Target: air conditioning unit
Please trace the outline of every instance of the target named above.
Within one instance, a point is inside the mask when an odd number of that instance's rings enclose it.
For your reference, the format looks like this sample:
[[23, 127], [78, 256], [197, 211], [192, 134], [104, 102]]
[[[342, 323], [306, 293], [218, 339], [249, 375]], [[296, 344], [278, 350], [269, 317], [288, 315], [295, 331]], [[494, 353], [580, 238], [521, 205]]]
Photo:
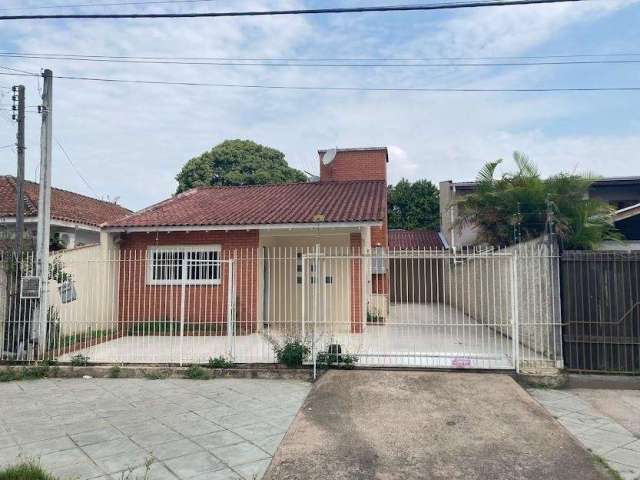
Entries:
[[36, 299], [40, 298], [40, 277], [36, 276], [25, 276], [21, 278], [21, 286], [20, 293], [21, 299]]

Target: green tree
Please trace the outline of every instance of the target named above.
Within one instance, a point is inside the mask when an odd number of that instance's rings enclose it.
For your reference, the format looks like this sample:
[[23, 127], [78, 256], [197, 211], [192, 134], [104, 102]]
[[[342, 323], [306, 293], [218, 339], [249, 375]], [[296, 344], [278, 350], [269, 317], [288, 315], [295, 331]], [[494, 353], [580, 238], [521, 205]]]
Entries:
[[405, 179], [401, 179], [395, 186], [389, 186], [388, 197], [389, 228], [400, 228], [409, 230], [416, 229], [431, 229], [438, 230], [440, 225], [439, 200], [439, 191], [433, 183], [427, 180], [419, 180], [412, 183]]
[[612, 224], [613, 208], [601, 200], [589, 198], [589, 187], [596, 178], [592, 176], [561, 173], [546, 179], [542, 178], [535, 164], [520, 152], [514, 152], [513, 156], [517, 169], [513, 172], [509, 172], [496, 179], [495, 171], [503, 160], [486, 163], [477, 175], [477, 187], [474, 192], [463, 197], [456, 203], [459, 213], [459, 224], [476, 226], [479, 230], [479, 242], [497, 246], [503, 246], [537, 237], [548, 231], [550, 217], [555, 232], [565, 247], [573, 249], [593, 249], [604, 240], [621, 238]]
[[183, 167], [176, 177], [178, 184], [177, 193], [199, 186], [219, 186], [252, 185], [293, 182], [302, 182], [307, 179], [304, 173], [289, 166], [286, 161], [283, 153], [275, 149], [258, 144], [252, 141], [235, 139], [225, 141], [215, 146], [211, 150], [189, 160]]

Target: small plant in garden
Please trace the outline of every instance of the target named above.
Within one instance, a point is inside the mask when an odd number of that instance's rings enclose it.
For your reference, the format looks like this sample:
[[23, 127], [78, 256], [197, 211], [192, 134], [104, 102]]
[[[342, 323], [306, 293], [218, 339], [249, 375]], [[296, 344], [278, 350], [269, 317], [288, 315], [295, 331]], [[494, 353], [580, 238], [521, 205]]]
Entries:
[[196, 380], [201, 379], [207, 379], [208, 375], [205, 369], [198, 365], [193, 364], [186, 369], [184, 373], [184, 378], [192, 379]]
[[6, 368], [2, 370], [0, 370], [0, 382], [6, 382], [18, 380], [22, 377], [21, 376], [17, 370], [12, 368]]
[[89, 357], [82, 354], [78, 354], [72, 357], [70, 362], [72, 366], [87, 366], [89, 362], [90, 358]]
[[283, 364], [290, 368], [294, 368], [301, 367], [305, 359], [306, 359], [310, 352], [309, 348], [304, 343], [299, 340], [291, 340], [286, 342], [283, 346], [275, 346], [274, 348], [278, 362]]
[[223, 356], [218, 356], [220, 357], [213, 358], [209, 358], [208, 364], [208, 368], [215, 369], [220, 369], [231, 368], [233, 367], [233, 363], [229, 361]]
[[109, 369], [108, 376], [110, 378], [119, 378], [121, 373], [121, 368], [118, 366], [113, 366]]
[[152, 370], [150, 371], [146, 371], [144, 374], [144, 378], [145, 378], [149, 380], [157, 380], [164, 379], [168, 377], [167, 373], [161, 370]]
[[0, 469], [0, 480], [58, 480], [57, 478], [46, 472], [35, 460], [24, 460], [20, 462], [2, 469]]
[[338, 344], [330, 344], [326, 351], [317, 353], [317, 363], [324, 367], [329, 368], [333, 365], [346, 369], [350, 369], [354, 368], [359, 359], [356, 355], [346, 353], [342, 353], [342, 347]]
[[382, 315], [378, 309], [372, 308], [367, 311], [367, 323], [372, 324], [376, 324], [383, 323], [384, 319], [383, 315]]

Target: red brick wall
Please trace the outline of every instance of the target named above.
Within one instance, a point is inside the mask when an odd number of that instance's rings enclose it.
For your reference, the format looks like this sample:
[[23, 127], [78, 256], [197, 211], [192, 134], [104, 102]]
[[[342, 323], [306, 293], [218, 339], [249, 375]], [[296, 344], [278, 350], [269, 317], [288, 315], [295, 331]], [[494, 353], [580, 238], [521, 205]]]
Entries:
[[386, 172], [387, 154], [386, 150], [348, 150], [346, 151], [338, 151], [334, 160], [331, 164], [325, 166], [322, 162], [322, 154], [320, 157], [320, 181], [327, 181], [387, 180]]
[[[149, 246], [176, 245], [205, 245], [216, 244], [221, 246], [221, 259], [238, 258], [244, 259], [236, 262], [237, 285], [236, 290], [236, 318], [238, 333], [255, 331], [257, 320], [257, 280], [258, 270], [256, 257], [259, 237], [258, 230], [253, 231], [199, 232], [134, 233], [126, 235], [121, 243], [119, 317], [122, 328], [144, 321], [179, 321], [181, 309], [181, 286], [147, 285], [146, 278], [146, 251]], [[185, 296], [185, 323], [188, 323], [194, 334], [202, 333], [217, 334], [225, 334], [227, 318], [228, 278], [228, 265], [223, 263], [221, 275], [222, 281], [219, 285], [195, 285], [186, 287]]]
[[[350, 268], [351, 290], [351, 333], [361, 333], [363, 329], [362, 294], [362, 271], [361, 260], [358, 258], [352, 258]], [[361, 244], [361, 235], [358, 233], [352, 233], [350, 236], [350, 245], [352, 253], [355, 257], [360, 254]]]

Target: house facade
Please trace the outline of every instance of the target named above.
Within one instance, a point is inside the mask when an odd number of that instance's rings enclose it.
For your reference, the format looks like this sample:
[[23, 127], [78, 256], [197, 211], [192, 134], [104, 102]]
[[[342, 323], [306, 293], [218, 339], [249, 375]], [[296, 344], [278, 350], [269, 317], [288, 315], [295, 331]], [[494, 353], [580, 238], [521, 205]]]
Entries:
[[[145, 322], [157, 322], [170, 328], [179, 323], [194, 335], [226, 335], [231, 314], [235, 320], [236, 333], [247, 334], [280, 327], [290, 333], [297, 324], [302, 330], [312, 310], [314, 288], [320, 289], [332, 309], [328, 317], [345, 332], [361, 332], [365, 325], [369, 308], [386, 312], [388, 283], [384, 262], [373, 269], [367, 256], [388, 247], [387, 216], [387, 148], [341, 149], [331, 152], [332, 161], [326, 161], [327, 151], [319, 150], [320, 176], [317, 182], [233, 187], [198, 187], [104, 225], [106, 240], [127, 268], [119, 268], [119, 322], [127, 328], [145, 330]], [[322, 252], [322, 262], [312, 260], [318, 252]]]
[[[59, 241], [61, 247], [68, 249], [99, 243], [102, 223], [116, 220], [132, 212], [114, 202], [108, 202], [72, 192], [56, 188], [51, 188], [51, 235]], [[8, 235], [14, 235], [17, 206], [17, 194], [16, 177], [6, 175], [0, 177], [0, 228], [4, 229]], [[35, 237], [37, 226], [39, 184], [27, 181], [24, 184], [24, 222], [26, 234]]]

